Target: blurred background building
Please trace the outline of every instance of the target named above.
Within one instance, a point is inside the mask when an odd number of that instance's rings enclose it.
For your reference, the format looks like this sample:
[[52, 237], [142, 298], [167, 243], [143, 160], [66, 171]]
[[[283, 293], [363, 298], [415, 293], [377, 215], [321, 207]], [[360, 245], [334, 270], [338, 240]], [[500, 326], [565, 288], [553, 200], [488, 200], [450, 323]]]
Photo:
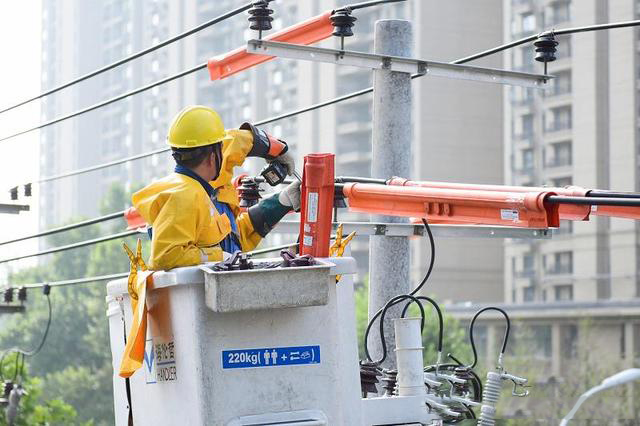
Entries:
[[[549, 73], [555, 76], [550, 88], [540, 91], [518, 88], [507, 88], [504, 97], [504, 156], [505, 184], [562, 187], [575, 184], [583, 187], [638, 192], [639, 144], [640, 33], [635, 29], [592, 32], [560, 37], [556, 61], [549, 64]], [[592, 217], [589, 222], [563, 222], [550, 240], [506, 240], [504, 254], [504, 301], [512, 318], [529, 328], [533, 355], [544, 367], [546, 377], [559, 377], [576, 359], [578, 346], [585, 327], [598, 338], [591, 342], [605, 348], [609, 361], [623, 360], [626, 366], [637, 365], [640, 355], [640, 282], [639, 274], [640, 236], [637, 221]], [[507, 42], [547, 30], [638, 19], [640, 15], [640, 2], [636, 0], [607, 1], [595, 0], [505, 0], [504, 5], [504, 35]], [[504, 67], [530, 72], [541, 72], [541, 64], [535, 62], [531, 44], [507, 51], [504, 58]], [[485, 343], [488, 359], [494, 359], [505, 325], [489, 312], [479, 333]], [[450, 309], [459, 319], [470, 320], [475, 307], [456, 306]]]

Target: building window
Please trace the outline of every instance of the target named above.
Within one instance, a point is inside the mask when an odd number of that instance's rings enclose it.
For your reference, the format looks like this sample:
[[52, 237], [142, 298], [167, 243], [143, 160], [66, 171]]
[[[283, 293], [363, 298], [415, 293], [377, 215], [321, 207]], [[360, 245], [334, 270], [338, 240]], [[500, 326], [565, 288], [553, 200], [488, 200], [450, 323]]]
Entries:
[[555, 299], [557, 301], [572, 301], [573, 299], [573, 286], [571, 285], [559, 285], [554, 287]]
[[[563, 252], [557, 252], [550, 255], [545, 256], [546, 273], [551, 275], [556, 274], [571, 274], [573, 271], [573, 257], [571, 251], [565, 251]], [[551, 255], [553, 260], [552, 263], [547, 260]]]
[[533, 302], [535, 298], [535, 289], [532, 285], [528, 287], [524, 287], [523, 290], [523, 302]]
[[567, 166], [572, 164], [572, 145], [570, 141], [562, 142], [551, 144], [550, 149], [550, 153], [547, 158], [546, 165], [548, 167], [556, 167]]
[[533, 149], [526, 149], [522, 151], [522, 166], [523, 170], [532, 170], [534, 167], [534, 154]]
[[571, 81], [571, 77], [572, 75], [570, 71], [564, 71], [555, 73], [555, 78], [552, 80], [549, 88], [545, 90], [545, 96], [549, 97], [554, 96], [570, 93], [572, 88]]
[[572, 177], [562, 177], [558, 178], [552, 179], [549, 182], [549, 186], [561, 188], [571, 186], [572, 184]]
[[523, 33], [527, 33], [534, 32], [536, 29], [536, 18], [534, 14], [532, 13], [526, 13], [521, 15], [521, 25], [522, 31]]
[[552, 132], [564, 130], [571, 129], [572, 125], [572, 113], [571, 106], [564, 106], [562, 107], [553, 108], [545, 114], [544, 118], [546, 123], [545, 130], [547, 132]]
[[561, 356], [565, 358], [575, 358], [577, 355], [577, 351], [578, 329], [577, 325], [573, 324], [569, 324], [567, 325], [561, 326]]
[[551, 26], [570, 21], [571, 17], [570, 10], [570, 1], [564, 1], [560, 0], [552, 3], [550, 8], [548, 9], [549, 17], [547, 24], [549, 26]]

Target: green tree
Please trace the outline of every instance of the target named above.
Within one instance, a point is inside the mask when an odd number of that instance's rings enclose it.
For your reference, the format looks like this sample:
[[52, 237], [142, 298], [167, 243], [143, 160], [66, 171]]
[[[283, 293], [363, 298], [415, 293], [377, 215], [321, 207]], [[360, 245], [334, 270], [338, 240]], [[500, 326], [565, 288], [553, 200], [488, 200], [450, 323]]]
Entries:
[[[96, 282], [51, 288], [52, 320], [48, 338], [41, 352], [30, 359], [31, 370], [40, 385], [36, 394], [38, 398], [31, 397], [43, 419], [57, 409], [60, 401], [65, 401], [74, 407], [74, 424], [90, 423], [100, 425], [113, 425], [112, 367], [108, 328], [105, 312], [106, 282]], [[23, 283], [46, 282], [125, 272], [129, 269], [128, 259], [122, 248], [122, 240], [115, 240], [50, 255], [47, 263], [13, 273], [9, 278], [13, 287]], [[48, 316], [47, 299], [39, 291], [29, 290], [25, 315], [15, 315], [7, 320], [0, 332], [0, 348], [15, 346], [31, 350], [40, 342]], [[50, 236], [47, 240], [48, 246], [55, 247], [123, 231], [126, 225], [122, 219], [105, 222]], [[129, 203], [129, 196], [120, 185], [113, 185], [100, 203], [101, 215], [123, 210]], [[136, 237], [130, 237], [123, 240], [131, 247], [135, 247]], [[70, 223], [79, 222], [82, 218], [73, 218]]]
[[[44, 384], [42, 379], [28, 376], [28, 362], [25, 362], [23, 370], [22, 378], [19, 383], [23, 386], [27, 393], [21, 398], [17, 420], [15, 426], [40, 425], [54, 425], [77, 424], [77, 414], [74, 408], [62, 399], [58, 398], [54, 398], [44, 401], [42, 399]], [[2, 366], [2, 375], [4, 379], [12, 380], [15, 372], [17, 355], [15, 353], [8, 356]], [[0, 413], [0, 425], [6, 425], [6, 418], [3, 409]]]

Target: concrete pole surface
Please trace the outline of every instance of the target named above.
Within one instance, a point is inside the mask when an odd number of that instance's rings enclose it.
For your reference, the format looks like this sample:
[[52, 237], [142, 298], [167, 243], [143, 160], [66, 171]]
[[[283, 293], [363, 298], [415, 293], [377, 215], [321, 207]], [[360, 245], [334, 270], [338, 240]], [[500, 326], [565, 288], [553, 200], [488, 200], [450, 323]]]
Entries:
[[[411, 115], [412, 98], [410, 74], [385, 70], [374, 70], [373, 140], [372, 145], [372, 177], [388, 179], [393, 176], [410, 177], [412, 124]], [[370, 242], [369, 287], [369, 319], [393, 297], [410, 292], [410, 249], [408, 237], [397, 237], [371, 236]], [[403, 20], [380, 20], [375, 23], [374, 44], [375, 53], [412, 58], [412, 45], [413, 41], [411, 22]], [[388, 353], [385, 362], [381, 365], [385, 368], [396, 368], [394, 327], [391, 319], [399, 317], [404, 302], [387, 311], [384, 327]], [[377, 325], [373, 327], [369, 340], [370, 355], [376, 360], [383, 354]], [[406, 218], [374, 215], [371, 219], [379, 222], [400, 223], [408, 222]]]

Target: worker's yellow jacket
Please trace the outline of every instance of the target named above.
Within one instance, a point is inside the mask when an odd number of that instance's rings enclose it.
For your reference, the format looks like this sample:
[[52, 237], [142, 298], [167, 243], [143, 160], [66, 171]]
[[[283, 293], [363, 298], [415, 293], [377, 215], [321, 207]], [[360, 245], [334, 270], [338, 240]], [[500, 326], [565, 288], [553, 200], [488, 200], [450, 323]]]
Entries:
[[[222, 250], [218, 244], [231, 232], [231, 224], [229, 218], [218, 211], [200, 183], [185, 175], [175, 173], [154, 182], [132, 195], [133, 204], [148, 224], [152, 225], [153, 233], [150, 258], [148, 264], [149, 268], [155, 270], [164, 270], [182, 266], [189, 266], [208, 261], [219, 261], [223, 259]], [[236, 218], [239, 240], [243, 251], [252, 250], [263, 238], [256, 232], [247, 213], [240, 213], [238, 196], [232, 184], [233, 168], [242, 165], [253, 146], [253, 136], [250, 130], [229, 130], [228, 132], [234, 139], [223, 141], [223, 162], [220, 174], [211, 184], [218, 191], [217, 200], [229, 204]]]

